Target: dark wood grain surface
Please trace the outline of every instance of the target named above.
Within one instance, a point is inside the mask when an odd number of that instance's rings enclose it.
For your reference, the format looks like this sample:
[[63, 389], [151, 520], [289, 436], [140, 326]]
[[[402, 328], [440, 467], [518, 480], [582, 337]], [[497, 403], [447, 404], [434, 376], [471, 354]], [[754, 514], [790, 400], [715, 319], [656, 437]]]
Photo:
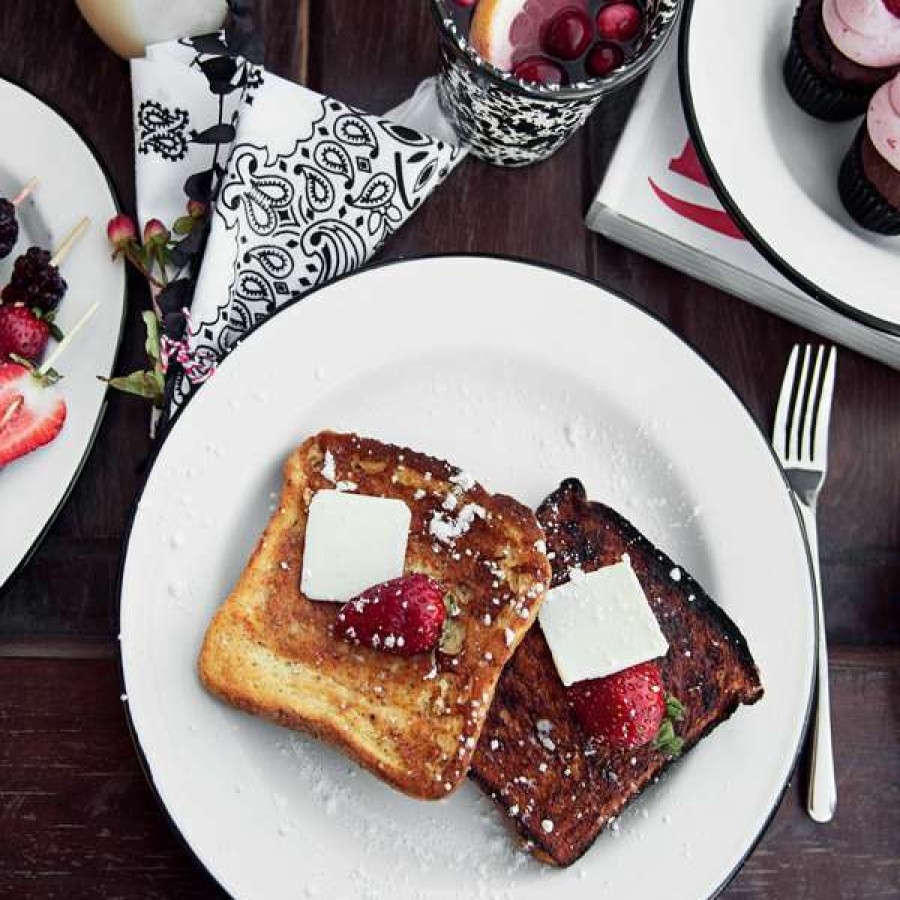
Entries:
[[[124, 529], [148, 449], [145, 409], [135, 401], [113, 396], [94, 452], [69, 502], [29, 565], [0, 597], [0, 897], [214, 898], [222, 895], [172, 835], [142, 776], [120, 705], [116, 655], [116, 580]], [[822, 563], [829, 634], [840, 802], [837, 819], [829, 826], [814, 825], [804, 813], [799, 775], [760, 845], [725, 894], [742, 898], [883, 898], [900, 896], [900, 435], [900, 374], [847, 351], [841, 355], [834, 413], [829, 480], [820, 505]], [[629, 296], [664, 320], [703, 354], [735, 389], [759, 424], [769, 429], [784, 361], [792, 344], [815, 336], [590, 233], [582, 221], [634, 94], [632, 90], [606, 104], [583, 133], [552, 160], [526, 171], [511, 174], [470, 160], [385, 249], [385, 257], [468, 250], [512, 254], [569, 268]], [[384, 110], [405, 97], [435, 66], [435, 45], [424, 1], [268, 0], [260, 4], [268, 29], [268, 66], [294, 79], [306, 72], [312, 86], [372, 110]], [[89, 32], [69, 0], [4, 0], [0, 5], [0, 75], [16, 80], [62, 110], [98, 149], [127, 209], [134, 208], [128, 70]], [[140, 358], [140, 286], [133, 283], [132, 306], [118, 368], [127, 372]]]

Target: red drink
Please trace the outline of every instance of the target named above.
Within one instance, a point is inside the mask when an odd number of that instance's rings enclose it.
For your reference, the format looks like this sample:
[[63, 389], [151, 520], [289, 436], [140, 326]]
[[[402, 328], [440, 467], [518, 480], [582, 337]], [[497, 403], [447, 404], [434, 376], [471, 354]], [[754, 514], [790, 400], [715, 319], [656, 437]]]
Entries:
[[448, 0], [447, 6], [461, 35], [467, 36], [474, 49], [486, 60], [502, 70], [511, 72], [524, 81], [563, 86], [578, 85], [608, 76], [636, 57], [646, 28], [646, 18], [641, 0]]

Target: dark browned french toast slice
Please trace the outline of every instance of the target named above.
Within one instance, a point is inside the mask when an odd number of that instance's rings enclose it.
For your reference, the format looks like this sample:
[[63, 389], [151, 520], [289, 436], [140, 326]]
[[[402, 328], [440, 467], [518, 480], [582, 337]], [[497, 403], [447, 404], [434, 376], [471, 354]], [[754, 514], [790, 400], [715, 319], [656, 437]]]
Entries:
[[[306, 440], [285, 462], [280, 502], [237, 584], [209, 626], [200, 655], [198, 672], [205, 687], [232, 705], [292, 728], [306, 730], [337, 746], [381, 778], [413, 797], [437, 799], [448, 795], [467, 773], [500, 673], [534, 619], [551, 577], [542, 532], [533, 512], [508, 496], [492, 494], [448, 463], [411, 450], [350, 434], [323, 432]], [[308, 506], [317, 490], [334, 489], [335, 481], [352, 482], [360, 494], [402, 499], [412, 514], [404, 571], [426, 573], [450, 592], [459, 611], [453, 618], [457, 643], [445, 651], [404, 658], [345, 642], [331, 633], [340, 604], [308, 600], [300, 589]], [[441, 540], [429, 530], [434, 517], [449, 517], [447, 499], [452, 493], [459, 505], [476, 504], [482, 511], [463, 533]]]
[[[588, 849], [604, 827], [673, 761], [651, 745], [625, 753], [590, 747], [571, 709], [539, 623], [530, 630], [501, 677], [470, 773], [507, 813], [538, 858], [564, 867], [574, 862]], [[687, 750], [732, 714], [739, 705], [755, 703], [763, 693], [757, 669], [742, 633], [693, 578], [647, 540], [633, 525], [609, 507], [588, 500], [581, 482], [569, 478], [536, 511], [545, 532], [553, 570], [553, 587], [568, 581], [570, 568], [579, 567], [587, 572], [619, 562], [626, 553], [671, 647], [659, 664], [665, 688], [683, 703], [686, 716], [675, 727]]]

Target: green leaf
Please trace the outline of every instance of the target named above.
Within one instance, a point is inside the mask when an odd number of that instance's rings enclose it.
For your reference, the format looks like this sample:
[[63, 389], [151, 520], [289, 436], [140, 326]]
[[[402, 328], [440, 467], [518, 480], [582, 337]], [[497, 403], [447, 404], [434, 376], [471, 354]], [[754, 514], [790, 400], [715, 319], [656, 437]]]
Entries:
[[683, 704], [674, 695], [666, 694], [666, 712], [667, 716], [670, 720], [678, 722], [683, 721], [685, 714], [685, 710]]
[[42, 385], [46, 387], [57, 383], [62, 380], [63, 376], [55, 369], [51, 367], [41, 374], [35, 376], [38, 377]]
[[440, 652], [447, 655], [457, 655], [462, 649], [465, 636], [465, 626], [459, 621], [455, 619], [446, 619], [444, 625], [440, 640], [439, 647]]
[[455, 596], [452, 592], [446, 592], [443, 598], [443, 602], [448, 616], [454, 618], [460, 615], [461, 610]]
[[161, 407], [164, 399], [164, 380], [162, 374], [156, 371], [136, 371], [128, 375], [111, 379], [102, 379], [112, 388], [128, 394], [142, 397], [151, 401], [156, 406]]
[[183, 216], [175, 220], [173, 227], [174, 232], [179, 235], [186, 235], [192, 231], [197, 220], [191, 216]]
[[159, 328], [159, 321], [156, 315], [153, 311], [145, 311], [141, 314], [145, 324], [146, 330], [145, 350], [149, 358], [157, 368], [161, 365], [161, 354]]
[[671, 719], [666, 718], [663, 721], [653, 742], [654, 749], [664, 753], [668, 756], [673, 757], [678, 756], [684, 748], [684, 741], [675, 733], [674, 726]]
[[64, 377], [55, 369], [51, 367], [45, 371], [40, 370], [30, 361], [14, 353], [10, 353], [8, 357], [10, 361], [19, 365], [28, 370], [33, 378], [43, 387], [47, 387], [57, 383]]
[[58, 342], [60, 342], [64, 339], [64, 335], [61, 329], [52, 321], [48, 321], [49, 331], [52, 337]]

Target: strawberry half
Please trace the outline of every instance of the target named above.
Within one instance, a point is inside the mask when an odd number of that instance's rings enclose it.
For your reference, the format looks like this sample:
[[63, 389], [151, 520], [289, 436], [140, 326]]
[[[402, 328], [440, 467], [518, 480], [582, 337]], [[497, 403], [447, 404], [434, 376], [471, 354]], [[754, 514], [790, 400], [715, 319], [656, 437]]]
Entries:
[[14, 355], [35, 362], [42, 357], [51, 333], [50, 323], [46, 319], [36, 316], [27, 306], [3, 304], [0, 308], [0, 361], [8, 360]]
[[0, 362], [0, 468], [54, 440], [62, 429], [66, 418], [67, 410], [65, 401], [57, 389], [53, 387], [53, 379], [39, 375], [25, 365], [13, 362], [6, 363]]
[[677, 700], [665, 694], [660, 669], [656, 663], [648, 661], [604, 678], [592, 679], [573, 684], [567, 690], [569, 702], [585, 732], [598, 743], [614, 750], [632, 750], [653, 742], [656, 748], [673, 756], [681, 751], [681, 741], [675, 734], [672, 720], [683, 718], [683, 709]]
[[411, 656], [430, 651], [439, 644], [446, 615], [443, 590], [439, 584], [423, 574], [416, 573], [391, 580], [368, 589], [342, 606], [337, 616], [336, 633], [351, 643], [371, 647], [401, 656]]

